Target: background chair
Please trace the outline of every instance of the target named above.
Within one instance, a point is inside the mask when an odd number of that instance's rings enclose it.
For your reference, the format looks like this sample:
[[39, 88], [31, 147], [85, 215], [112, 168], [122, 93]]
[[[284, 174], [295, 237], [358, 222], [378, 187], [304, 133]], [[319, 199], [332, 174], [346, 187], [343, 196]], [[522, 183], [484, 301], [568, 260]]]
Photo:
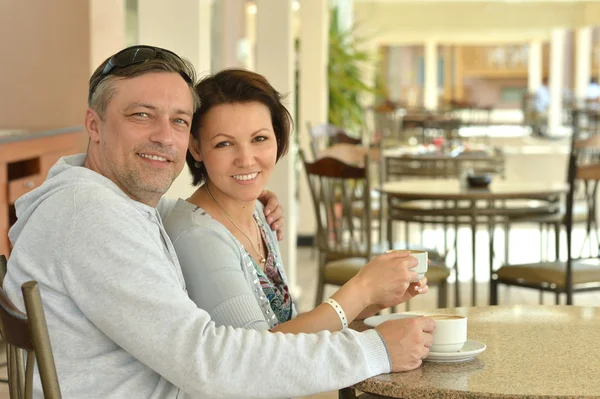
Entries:
[[[3, 285], [3, 281], [7, 271], [7, 260], [5, 255], [0, 255], [0, 287], [4, 286]], [[0, 338], [0, 346], [5, 349], [5, 357], [0, 362], [0, 367], [3, 367], [7, 365], [7, 361], [6, 357], [8, 352], [6, 350], [6, 346], [4, 340]], [[0, 379], [0, 383], [8, 383], [8, 380]], [[2, 326], [0, 322], [0, 333], [3, 337], [2, 330]]]
[[[595, 207], [596, 193], [600, 179], [600, 136], [596, 135], [583, 139], [579, 139], [578, 113], [574, 112], [572, 120], [573, 126], [573, 140], [569, 161], [568, 174], [569, 190], [567, 196], [565, 222], [567, 242], [567, 261], [542, 261], [537, 263], [505, 265], [492, 272], [490, 292], [490, 302], [493, 306], [498, 303], [498, 288], [500, 284], [532, 288], [555, 293], [556, 303], [560, 304], [560, 294], [566, 294], [566, 301], [569, 305], [573, 303], [573, 293], [596, 290], [600, 290], [600, 258], [591, 256], [586, 258], [577, 257], [573, 256], [572, 244], [572, 235], [574, 216], [575, 195], [578, 184], [583, 188], [589, 209], [588, 216], [595, 219]], [[597, 241], [594, 246], [599, 247], [600, 243]]]
[[6, 259], [5, 255], [0, 255], [0, 287], [2, 287], [4, 278], [7, 272], [7, 257]]
[[[358, 215], [354, 210], [357, 203], [362, 204], [363, 209], [371, 209], [371, 196], [362, 194], [370, 192], [368, 158], [365, 158], [364, 167], [351, 166], [332, 158], [323, 158], [312, 163], [307, 162], [302, 151], [299, 152], [304, 165], [313, 201], [317, 225], [316, 240], [319, 252], [319, 271], [316, 298], [317, 305], [322, 302], [325, 284], [341, 286], [353, 277], [374, 256], [384, 251], [376, 251], [371, 227], [372, 219], [372, 212], [362, 212]], [[446, 282], [449, 272], [444, 272], [445, 267], [431, 263], [427, 275], [430, 285], [439, 287], [438, 305], [446, 307]]]
[[52, 351], [38, 285], [36, 281], [30, 281], [23, 284], [22, 289], [26, 313], [21, 312], [10, 300], [4, 290], [0, 288], [0, 318], [2, 325], [2, 333], [6, 343], [8, 363], [9, 390], [11, 399], [32, 398], [34, 367], [34, 358], [37, 363], [43, 391], [45, 398], [60, 399], [61, 395]]
[[320, 157], [320, 152], [324, 149], [336, 143], [342, 143], [356, 145], [360, 145], [363, 141], [359, 138], [349, 136], [343, 128], [328, 124], [322, 124], [313, 127], [308, 121], [307, 124], [307, 128], [309, 133], [311, 150], [313, 158], [316, 159]]

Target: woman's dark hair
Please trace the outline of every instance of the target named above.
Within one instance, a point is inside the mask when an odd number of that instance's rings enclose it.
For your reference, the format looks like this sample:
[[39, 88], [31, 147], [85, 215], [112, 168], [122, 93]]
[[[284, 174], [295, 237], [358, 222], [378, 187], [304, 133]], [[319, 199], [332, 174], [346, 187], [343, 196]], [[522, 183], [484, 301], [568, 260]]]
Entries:
[[[194, 87], [200, 99], [200, 105], [195, 111], [192, 122], [191, 133], [195, 139], [199, 141], [200, 131], [205, 115], [214, 107], [224, 104], [258, 102], [264, 105], [269, 109], [277, 145], [277, 160], [287, 153], [292, 125], [292, 118], [289, 112], [281, 102], [283, 96], [278, 93], [262, 75], [243, 69], [227, 69], [203, 79]], [[186, 160], [193, 176], [193, 185], [196, 186], [206, 181], [207, 172], [203, 163], [198, 164], [188, 149]]]

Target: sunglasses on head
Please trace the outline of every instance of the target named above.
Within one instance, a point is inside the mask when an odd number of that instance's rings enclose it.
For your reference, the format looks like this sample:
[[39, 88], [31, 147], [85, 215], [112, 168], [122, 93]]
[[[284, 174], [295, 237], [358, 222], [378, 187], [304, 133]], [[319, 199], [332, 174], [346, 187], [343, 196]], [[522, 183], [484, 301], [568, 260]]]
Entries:
[[[169, 50], [157, 47], [142, 45], [137, 46], [133, 46], [120, 51], [110, 58], [104, 68], [97, 82], [94, 86], [94, 90], [90, 90], [93, 93], [98, 85], [105, 77], [110, 75], [116, 68], [121, 68], [142, 63], [157, 58], [164, 58], [163, 54], [167, 54], [175, 58], [183, 63], [183, 60], [175, 53]], [[193, 85], [193, 81], [184, 71], [180, 70], [179, 73], [188, 84]]]

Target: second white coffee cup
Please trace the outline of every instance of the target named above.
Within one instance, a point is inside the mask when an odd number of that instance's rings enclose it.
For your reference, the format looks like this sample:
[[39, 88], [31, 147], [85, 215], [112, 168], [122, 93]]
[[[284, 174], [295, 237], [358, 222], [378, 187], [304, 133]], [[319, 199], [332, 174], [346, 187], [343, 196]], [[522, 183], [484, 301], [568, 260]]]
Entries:
[[467, 341], [467, 318], [459, 315], [451, 315], [437, 314], [435, 315], [425, 315], [435, 320], [436, 326], [433, 335], [433, 343], [430, 349], [431, 352], [459, 352]]

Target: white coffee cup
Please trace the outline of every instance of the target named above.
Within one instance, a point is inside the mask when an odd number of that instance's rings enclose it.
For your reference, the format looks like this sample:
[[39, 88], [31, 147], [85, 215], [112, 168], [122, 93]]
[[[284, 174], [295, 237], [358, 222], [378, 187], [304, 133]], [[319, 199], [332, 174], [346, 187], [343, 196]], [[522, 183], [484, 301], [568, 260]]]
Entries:
[[434, 315], [426, 315], [434, 320], [436, 324], [433, 334], [433, 343], [430, 349], [431, 352], [459, 352], [467, 341], [467, 318], [463, 316], [450, 314], [436, 314]]
[[[413, 282], [416, 282], [423, 278], [428, 269], [428, 252], [421, 250], [409, 250], [410, 256], [414, 257], [418, 260], [418, 265], [414, 268], [410, 269], [418, 273], [418, 278]], [[407, 251], [405, 250], [388, 250], [387, 253], [399, 251]]]
[[423, 278], [428, 269], [428, 254], [426, 251], [418, 250], [410, 250], [410, 255], [414, 257], [418, 260], [418, 264], [413, 270], [418, 273], [417, 281]]

